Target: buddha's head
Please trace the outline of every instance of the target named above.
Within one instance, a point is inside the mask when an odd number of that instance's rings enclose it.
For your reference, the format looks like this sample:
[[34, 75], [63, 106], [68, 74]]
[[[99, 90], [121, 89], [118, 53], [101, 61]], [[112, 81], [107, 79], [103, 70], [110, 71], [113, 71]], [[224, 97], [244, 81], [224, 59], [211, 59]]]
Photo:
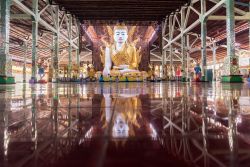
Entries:
[[117, 113], [115, 118], [114, 120], [114, 124], [112, 129], [112, 133], [113, 137], [128, 137], [129, 135], [129, 128], [128, 124], [127, 124], [125, 119], [122, 113]]
[[123, 24], [119, 24], [115, 26], [114, 29], [114, 39], [115, 43], [123, 44], [127, 41], [128, 37], [128, 28]]

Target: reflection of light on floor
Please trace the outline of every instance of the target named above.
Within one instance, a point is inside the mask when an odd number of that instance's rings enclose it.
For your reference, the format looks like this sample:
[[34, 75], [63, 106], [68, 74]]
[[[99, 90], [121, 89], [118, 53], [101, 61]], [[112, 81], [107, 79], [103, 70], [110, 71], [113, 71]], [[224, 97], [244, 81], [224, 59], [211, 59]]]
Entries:
[[[206, 117], [207, 123], [213, 124], [211, 125], [214, 127], [220, 127], [228, 130], [228, 127], [224, 125], [218, 121], [214, 118], [208, 117]], [[190, 113], [196, 116], [200, 116], [200, 115], [193, 111], [190, 111]]]
[[207, 99], [207, 101], [214, 102], [215, 98], [215, 96], [208, 96]]
[[46, 86], [41, 84], [39, 87], [39, 88], [38, 92], [39, 90], [38, 95], [42, 95], [46, 93], [47, 95], [47, 87]]
[[88, 95], [87, 97], [87, 89], [85, 84], [84, 83], [81, 87], [81, 94], [82, 98], [87, 99]]
[[84, 136], [84, 138], [80, 139], [79, 144], [79, 145], [83, 143], [86, 139], [88, 139], [92, 138], [93, 127], [91, 127], [86, 133]]
[[9, 135], [8, 130], [6, 127], [4, 130], [4, 154], [6, 157], [8, 153], [9, 139]]
[[24, 108], [24, 107], [29, 108], [30, 108], [32, 103], [32, 99], [28, 99], [29, 98], [31, 97], [27, 97], [27, 99], [26, 99], [22, 98], [24, 97], [18, 96], [16, 97], [11, 99], [11, 103], [10, 107], [11, 105], [10, 110], [13, 112], [17, 112]]
[[92, 127], [86, 132], [85, 137], [86, 138], [91, 138], [92, 137], [93, 127]]
[[149, 125], [152, 132], [151, 135], [152, 138], [155, 139], [157, 138], [157, 133], [155, 129], [151, 123]]
[[[172, 124], [178, 126], [176, 130], [182, 125], [180, 121], [190, 121], [190, 131], [185, 132], [185, 136], [190, 134], [190, 139], [199, 142], [201, 141], [198, 136], [196, 140], [196, 134], [205, 135], [207, 143], [216, 143], [219, 145], [224, 140], [223, 148], [213, 148], [213, 146], [207, 149], [212, 156], [216, 155], [218, 159], [224, 161], [218, 153], [225, 153], [225, 157], [231, 156], [225, 151], [231, 149], [232, 150], [239, 148], [240, 153], [239, 156], [247, 156], [245, 152], [248, 152], [249, 137], [247, 132], [250, 109], [250, 97], [242, 94], [242, 92], [247, 93], [248, 89], [242, 89], [241, 94], [235, 93], [235, 90], [230, 91], [224, 90], [218, 86], [211, 92], [209, 87], [196, 86], [196, 95], [192, 90], [193, 87], [189, 88], [189, 93], [185, 95], [186, 89], [184, 84], [163, 83], [149, 83], [145, 84], [131, 83], [121, 83], [117, 84], [113, 83], [106, 83], [103, 85], [94, 83], [84, 84], [76, 84], [68, 85], [64, 84], [43, 86], [38, 85], [24, 87], [17, 84], [13, 89], [8, 89], [4, 95], [2, 103], [4, 107], [5, 114], [0, 120], [3, 121], [1, 141], [2, 139], [2, 156], [10, 162], [9, 157], [16, 157], [15, 151], [24, 153], [23, 157], [20, 156], [20, 160], [27, 159], [27, 152], [33, 156], [33, 150], [37, 149], [37, 154], [48, 152], [55, 147], [43, 147], [43, 141], [48, 141], [48, 143], [60, 140], [58, 147], [65, 147], [66, 140], [73, 142], [72, 145], [62, 150], [63, 153], [71, 150], [75, 144], [83, 144], [87, 146], [98, 144], [95, 139], [106, 140], [107, 135], [113, 141], [121, 141], [122, 144], [129, 140], [128, 144], [132, 143], [134, 138], [153, 141], [158, 144], [158, 141], [165, 148], [170, 140], [168, 140], [168, 130], [161, 133], [164, 127], [170, 128], [170, 124], [163, 126], [145, 121], [143, 120], [151, 120], [146, 113], [156, 111], [164, 108], [164, 117], [171, 117]], [[128, 98], [135, 96], [142, 101], [140, 105], [135, 103], [136, 111], [140, 109], [139, 113], [142, 112], [139, 121], [140, 129], [135, 127], [131, 122], [120, 119], [119, 120], [116, 113], [112, 118], [112, 122], [106, 118], [111, 118], [114, 108], [114, 112], [123, 107], [113, 108], [115, 99]], [[107, 134], [105, 134], [105, 128], [99, 129], [103, 122], [98, 121], [100, 117], [99, 111], [104, 110], [103, 115], [110, 126]], [[77, 108], [82, 113], [81, 122], [77, 118]], [[88, 102], [83, 96], [79, 101], [79, 94], [88, 97]], [[162, 116], [160, 112], [155, 112], [153, 116]], [[83, 132], [74, 128], [79, 125]], [[168, 115], [171, 106], [174, 112]], [[229, 109], [236, 112], [228, 115]], [[104, 107], [100, 100], [105, 98]], [[52, 151], [47, 157], [53, 158]], [[194, 156], [197, 153], [195, 147], [190, 149], [195, 151]], [[161, 98], [163, 95], [164, 99], [155, 99], [155, 97]], [[151, 110], [142, 110], [147, 107]], [[142, 94], [146, 94], [146, 96], [137, 96]], [[55, 138], [55, 125], [57, 126]], [[26, 142], [32, 143], [31, 147]], [[97, 96], [94, 94], [100, 94], [103, 96]], [[132, 114], [126, 114], [131, 118]], [[42, 160], [38, 158], [38, 164]], [[53, 128], [49, 127], [52, 122]], [[17, 147], [12, 147], [15, 145], [21, 145]], [[227, 157], [226, 164], [229, 164]], [[123, 109], [129, 112], [129, 109]], [[235, 145], [235, 139], [238, 140]], [[242, 147], [244, 152], [241, 153]], [[26, 145], [25, 148], [21, 146]]]
[[241, 115], [238, 115], [236, 118], [236, 123], [237, 125], [242, 123], [242, 119]]

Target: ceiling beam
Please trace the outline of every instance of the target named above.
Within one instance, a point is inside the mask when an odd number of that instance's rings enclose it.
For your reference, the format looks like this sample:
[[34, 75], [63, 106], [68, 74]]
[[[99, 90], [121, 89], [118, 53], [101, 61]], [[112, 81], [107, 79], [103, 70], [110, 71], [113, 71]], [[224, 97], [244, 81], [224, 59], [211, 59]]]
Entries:
[[59, 4], [62, 9], [66, 10], [80, 18], [84, 20], [110, 20], [114, 19], [115, 20], [119, 19], [128, 20], [139, 20], [143, 21], [144, 20], [159, 21], [163, 19], [172, 12], [174, 12], [184, 5], [190, 1], [188, 0], [146, 0], [142, 1], [134, 0], [55, 0], [56, 3]]

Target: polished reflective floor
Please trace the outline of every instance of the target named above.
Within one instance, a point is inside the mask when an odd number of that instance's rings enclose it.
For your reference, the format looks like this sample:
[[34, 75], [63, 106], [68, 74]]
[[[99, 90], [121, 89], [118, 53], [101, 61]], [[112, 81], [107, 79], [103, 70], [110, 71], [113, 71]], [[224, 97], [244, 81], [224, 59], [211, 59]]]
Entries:
[[76, 84], [42, 84], [31, 85], [27, 84], [5, 85], [0, 85], [0, 166], [19, 167], [78, 166], [104, 167], [120, 166], [140, 166], [150, 167], [157, 166], [226, 167], [231, 166], [250, 167], [250, 85], [244, 84], [196, 83], [162, 82], [164, 83], [98, 83]]

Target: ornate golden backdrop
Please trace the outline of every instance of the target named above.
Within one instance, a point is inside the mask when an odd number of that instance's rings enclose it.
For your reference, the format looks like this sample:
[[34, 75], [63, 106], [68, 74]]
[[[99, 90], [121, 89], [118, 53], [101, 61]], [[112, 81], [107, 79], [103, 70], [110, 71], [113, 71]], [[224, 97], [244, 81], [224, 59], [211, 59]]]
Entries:
[[[150, 60], [150, 50], [149, 45], [150, 41], [158, 35], [159, 34], [155, 33], [158, 25], [154, 23], [151, 24], [153, 25], [132, 25], [130, 24], [122, 25], [128, 29], [128, 38], [127, 42], [131, 45], [135, 46], [137, 50], [139, 56], [139, 49], [141, 58], [140, 63], [138, 69], [141, 71], [148, 71], [148, 64]], [[85, 34], [86, 38], [90, 40], [92, 44], [93, 50], [93, 63], [96, 69], [96, 70], [101, 71], [103, 70], [103, 66], [100, 55], [102, 55], [103, 51], [104, 48], [108, 46], [113, 44], [113, 31], [116, 25], [117, 24], [103, 25], [105, 24], [95, 25], [86, 24], [84, 28], [85, 30]]]

